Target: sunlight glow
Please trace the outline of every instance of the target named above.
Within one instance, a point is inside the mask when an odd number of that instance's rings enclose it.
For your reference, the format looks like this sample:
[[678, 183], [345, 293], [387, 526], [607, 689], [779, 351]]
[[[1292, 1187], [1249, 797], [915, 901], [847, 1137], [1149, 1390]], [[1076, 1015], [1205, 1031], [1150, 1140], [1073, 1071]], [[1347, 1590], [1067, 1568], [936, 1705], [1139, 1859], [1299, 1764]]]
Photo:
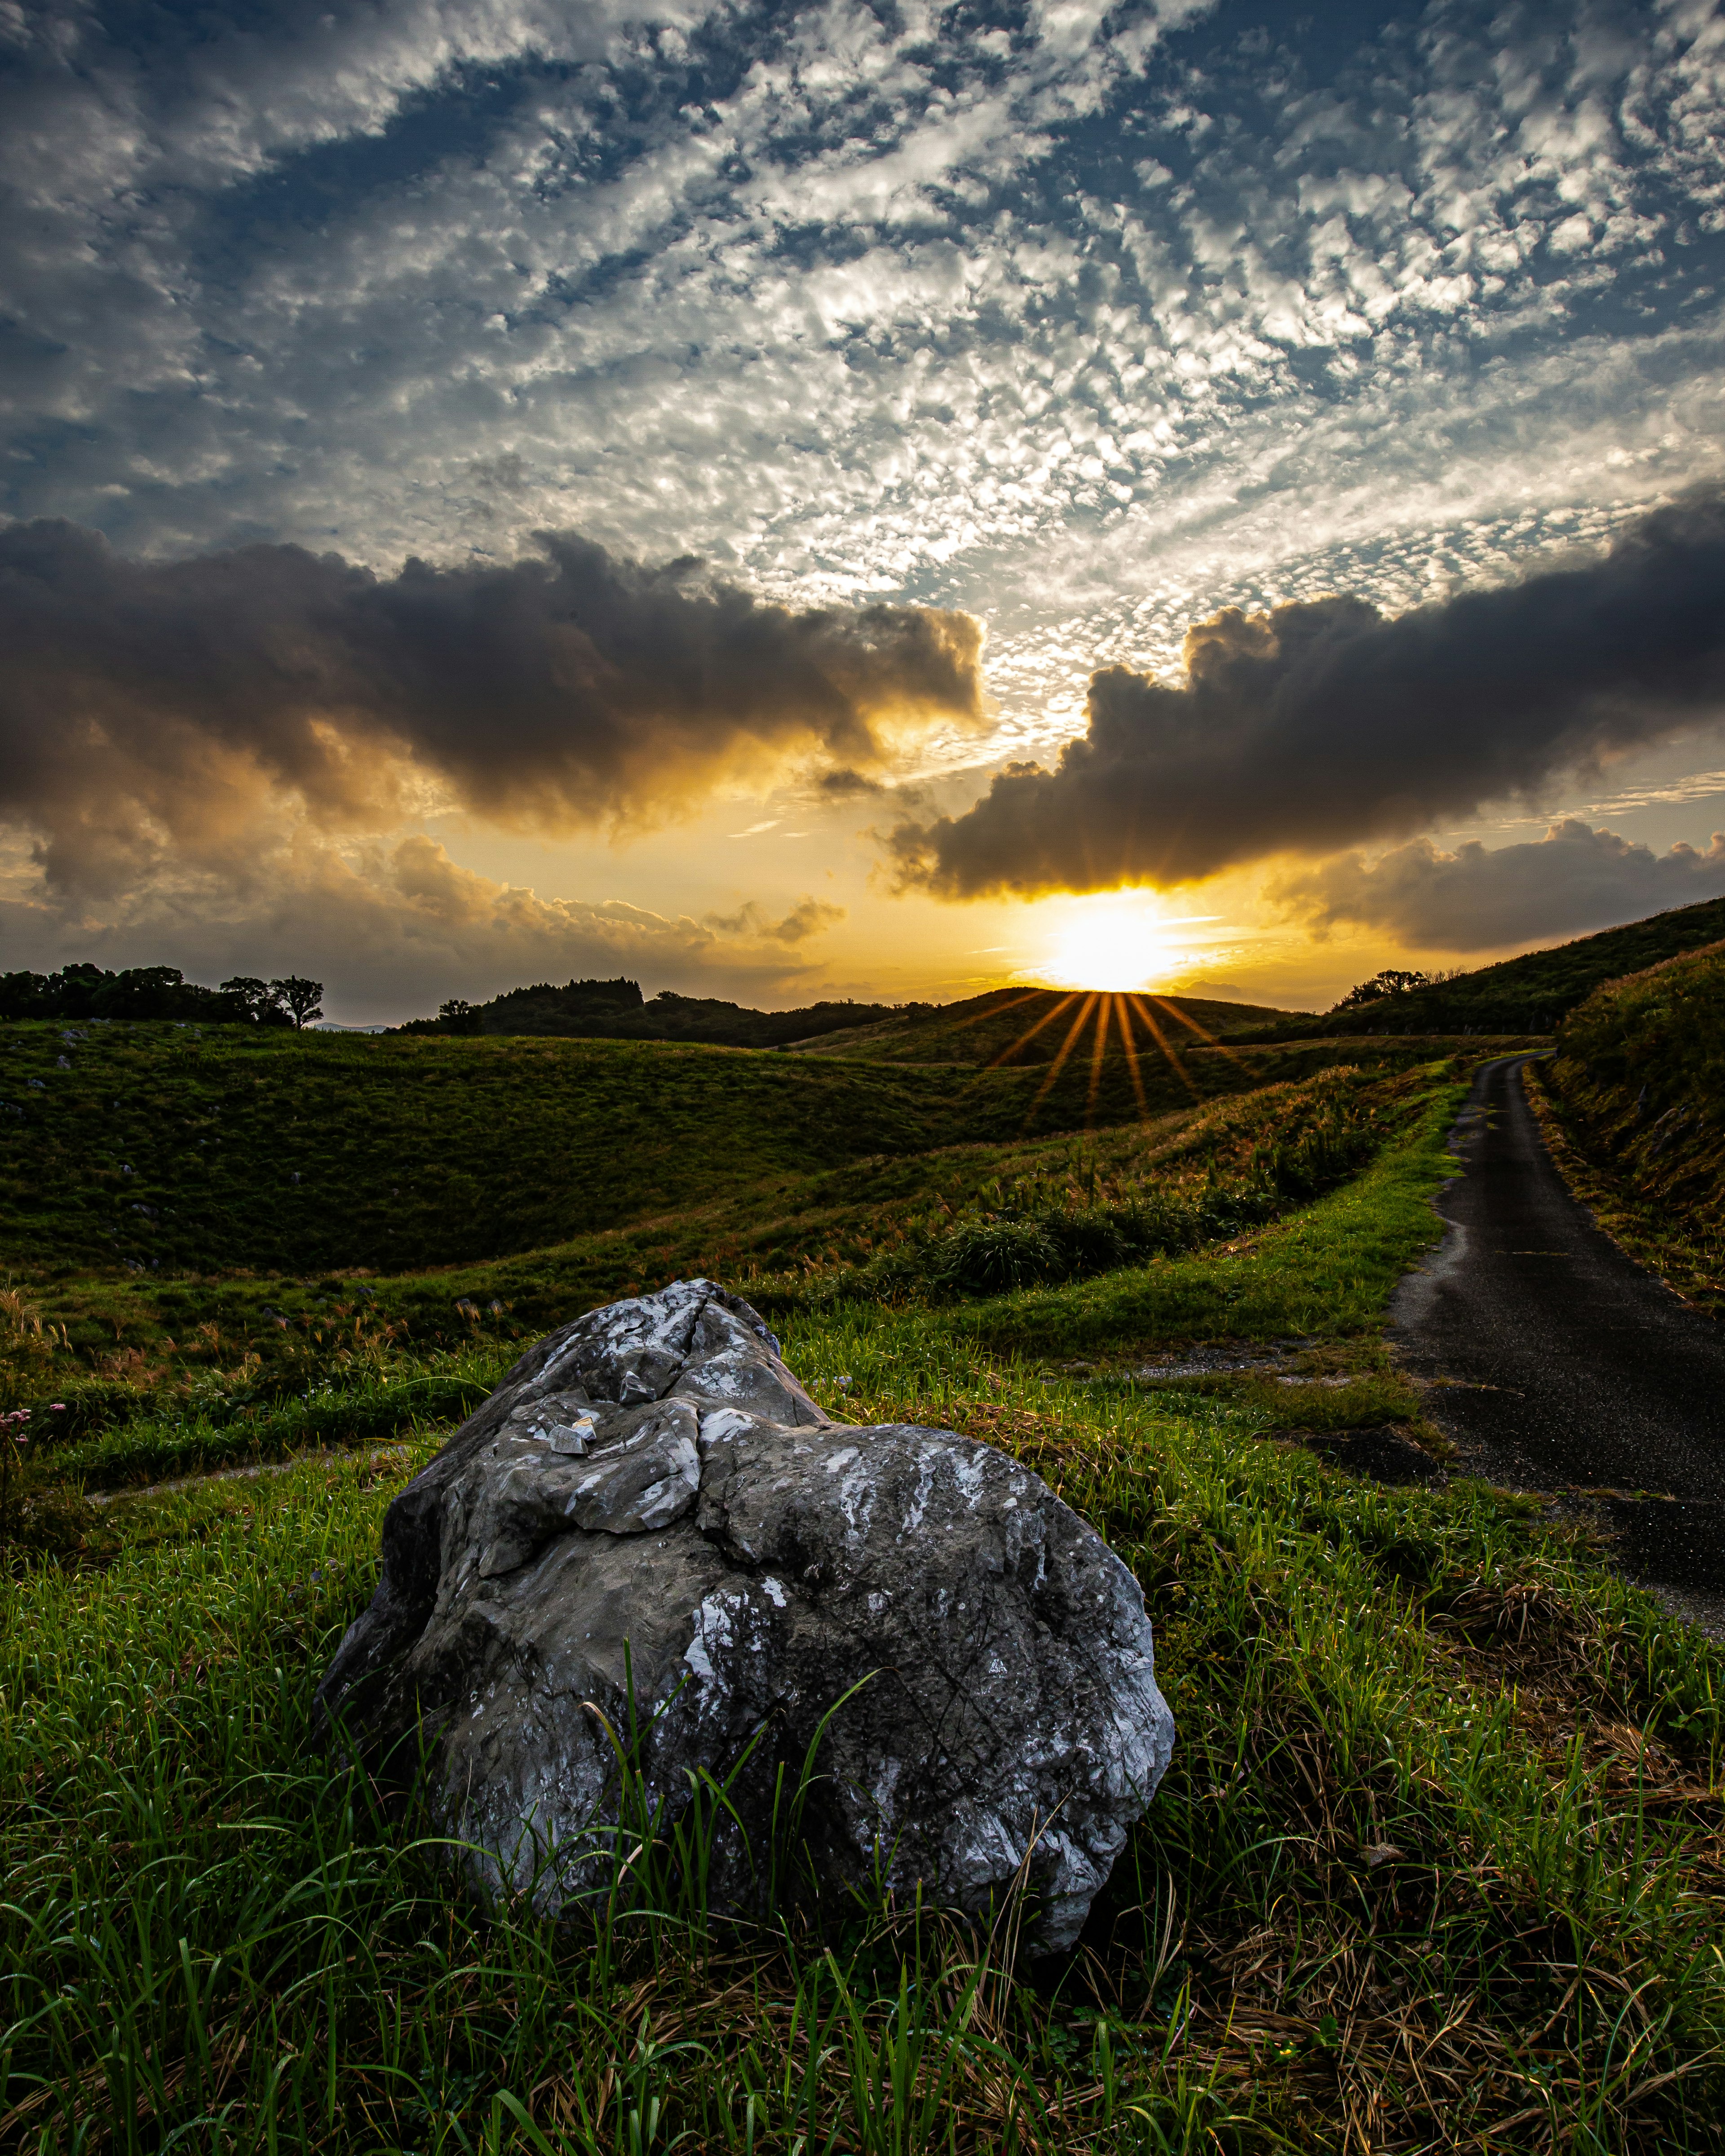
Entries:
[[1189, 964], [1194, 955], [1194, 939], [1183, 932], [1214, 916], [1164, 917], [1155, 896], [1141, 890], [1058, 901], [1061, 916], [1050, 936], [1048, 960], [1027, 970], [1029, 976], [1055, 986], [1094, 990], [1130, 991], [1149, 988]]

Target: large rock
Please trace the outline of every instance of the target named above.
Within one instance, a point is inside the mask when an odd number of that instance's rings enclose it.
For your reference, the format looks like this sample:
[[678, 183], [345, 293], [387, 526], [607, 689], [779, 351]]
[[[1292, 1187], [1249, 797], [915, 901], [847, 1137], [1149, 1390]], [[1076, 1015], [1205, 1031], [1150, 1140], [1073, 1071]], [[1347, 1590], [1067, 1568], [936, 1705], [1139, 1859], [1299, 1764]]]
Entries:
[[724, 1781], [758, 1736], [730, 1791], [743, 1832], [727, 1827], [716, 1851], [715, 1899], [738, 1909], [759, 1899], [781, 1761], [793, 1788], [816, 1737], [818, 1771], [799, 1830], [817, 1872], [829, 1882], [884, 1881], [980, 1915], [1024, 1866], [1040, 1901], [1039, 1944], [1068, 1946], [1169, 1760], [1173, 1723], [1154, 1679], [1152, 1634], [1138, 1584], [1098, 1536], [1026, 1468], [984, 1444], [922, 1426], [834, 1424], [793, 1378], [756, 1312], [709, 1281], [691, 1281], [593, 1312], [542, 1340], [389, 1508], [376, 1599], [347, 1635], [318, 1694], [319, 1716], [388, 1776], [425, 1766], [433, 1808], [483, 1892], [527, 1892], [549, 1912], [607, 1876], [619, 1784], [612, 1736], [640, 1732], [635, 1755], [649, 1801], [683, 1805], [696, 1769]]

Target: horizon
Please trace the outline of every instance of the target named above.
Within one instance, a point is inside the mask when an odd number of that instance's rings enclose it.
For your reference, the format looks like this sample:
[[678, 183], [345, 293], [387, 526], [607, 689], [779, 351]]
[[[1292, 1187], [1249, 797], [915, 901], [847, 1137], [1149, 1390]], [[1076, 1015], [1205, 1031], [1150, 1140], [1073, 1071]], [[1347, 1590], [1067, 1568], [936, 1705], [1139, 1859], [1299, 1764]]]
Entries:
[[192, 979], [298, 971], [323, 978], [332, 1023], [388, 1025], [532, 981], [616, 976], [767, 1010], [834, 1000], [948, 1003], [1011, 984], [1163, 993], [1320, 1012], [1382, 968], [1473, 969], [1725, 892], [1725, 26], [1699, 2], [1329, 11], [1235, 1], [942, 8], [814, 0], [737, 13], [680, 0], [443, 11], [430, 3], [131, 12], [50, 0], [0, 38], [6, 454], [0, 471], [0, 970], [174, 963]]

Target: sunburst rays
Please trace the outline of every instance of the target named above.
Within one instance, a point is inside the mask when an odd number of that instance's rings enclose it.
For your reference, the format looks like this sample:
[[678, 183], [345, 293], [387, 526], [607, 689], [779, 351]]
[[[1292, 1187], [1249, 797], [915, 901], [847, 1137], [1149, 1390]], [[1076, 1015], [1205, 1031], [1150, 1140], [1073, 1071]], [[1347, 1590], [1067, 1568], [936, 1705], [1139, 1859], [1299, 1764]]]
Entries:
[[1142, 1056], [1159, 1057], [1194, 1101], [1204, 1096], [1182, 1056], [1181, 1048], [1213, 1050], [1235, 1059], [1237, 1053], [1169, 998], [1144, 992], [1076, 990], [1065, 993], [1037, 990], [963, 1021], [969, 1025], [1038, 1002], [1052, 993], [1055, 998], [990, 1059], [985, 1067], [992, 1070], [1016, 1062], [1037, 1038], [1064, 1019], [1070, 1021], [1026, 1114], [1024, 1125], [1028, 1128], [1070, 1060], [1089, 1036], [1089, 1076], [1086, 1125], [1093, 1126], [1100, 1106], [1106, 1065], [1115, 1033], [1142, 1122], [1149, 1122], [1150, 1113]]

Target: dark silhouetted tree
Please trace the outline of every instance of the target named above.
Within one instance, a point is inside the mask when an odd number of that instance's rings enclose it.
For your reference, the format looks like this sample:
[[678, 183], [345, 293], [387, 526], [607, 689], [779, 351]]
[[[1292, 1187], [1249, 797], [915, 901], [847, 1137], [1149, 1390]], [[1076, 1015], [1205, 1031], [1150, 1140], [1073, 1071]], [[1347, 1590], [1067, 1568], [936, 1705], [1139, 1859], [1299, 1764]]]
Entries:
[[1338, 1011], [1404, 994], [1432, 985], [1433, 977], [1423, 972], [1386, 969], [1366, 982], [1355, 985], [1334, 1008]]
[[439, 1025], [446, 1030], [465, 1034], [477, 1034], [483, 1029], [480, 1010], [466, 1000], [458, 998], [446, 1000], [439, 1006], [438, 1016]]
[[235, 976], [223, 981], [220, 985], [219, 993], [234, 997], [243, 1005], [246, 1015], [254, 1022], [266, 1022], [269, 1014], [282, 1013], [282, 1005], [276, 988], [280, 988], [256, 977]]
[[269, 989], [290, 1015], [297, 1029], [322, 1017], [321, 1000], [324, 984], [300, 977], [287, 977], [270, 982]]

